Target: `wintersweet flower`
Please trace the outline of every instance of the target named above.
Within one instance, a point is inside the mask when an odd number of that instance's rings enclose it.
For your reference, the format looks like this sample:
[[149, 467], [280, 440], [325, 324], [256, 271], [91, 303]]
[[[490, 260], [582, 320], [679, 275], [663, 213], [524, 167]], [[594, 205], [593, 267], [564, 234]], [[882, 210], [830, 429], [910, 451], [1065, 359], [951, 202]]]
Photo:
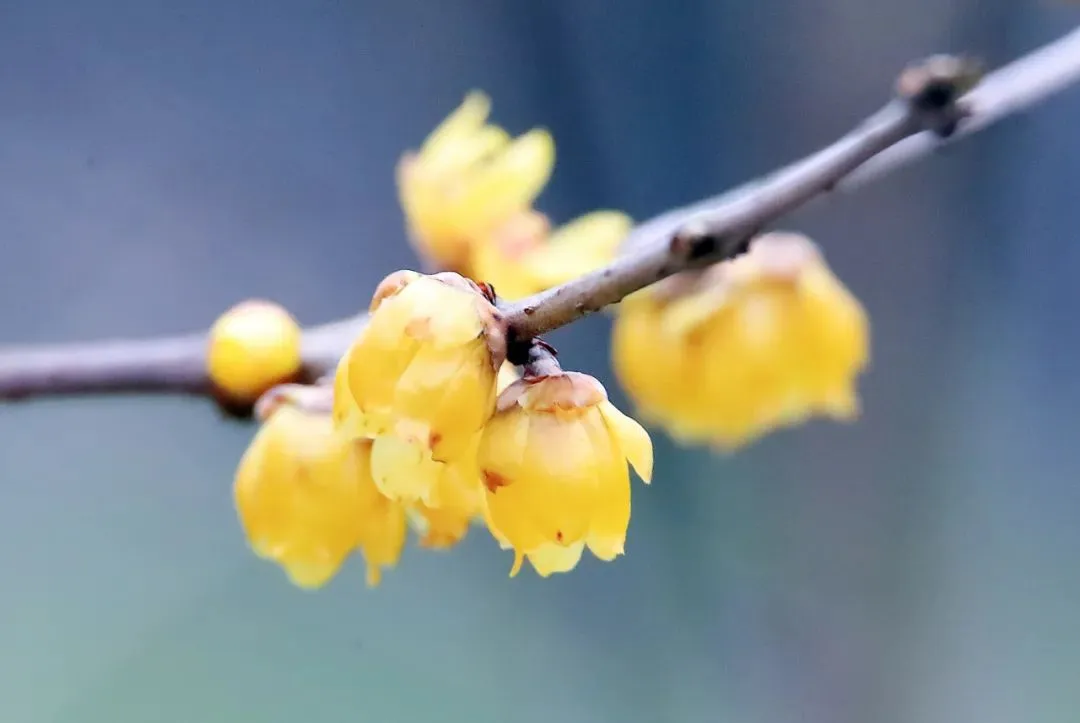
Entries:
[[869, 324], [863, 307], [830, 270], [817, 247], [805, 236], [774, 232], [754, 240], [747, 253], [704, 272], [643, 290], [620, 304], [613, 332], [612, 354], [615, 373], [645, 419], [660, 424], [683, 442], [708, 442], [721, 449], [733, 449], [778, 428], [799, 423], [817, 414], [848, 421], [859, 414], [856, 378], [869, 362]]
[[378, 488], [390, 498], [438, 506], [437, 483], [447, 464], [468, 465], [467, 455], [476, 435], [495, 409], [498, 370], [505, 360], [505, 326], [487, 290], [452, 272], [426, 276], [410, 272], [397, 272], [383, 281], [375, 292], [368, 323], [343, 359], [345, 380], [338, 376], [335, 415], [340, 427], [352, 435], [372, 439], [372, 472]]
[[514, 215], [485, 235], [476, 245], [472, 268], [475, 277], [491, 284], [503, 299], [517, 299], [542, 291], [599, 268], [614, 259], [621, 243], [632, 227], [632, 219], [623, 213], [607, 210], [588, 213], [553, 230], [546, 215], [528, 208]]
[[638, 423], [620, 412], [609, 402], [603, 386], [596, 379], [573, 371], [554, 375], [526, 378], [513, 383], [500, 394], [496, 413], [483, 429], [477, 460], [485, 490], [485, 516], [495, 538], [516, 552], [511, 577], [517, 574], [526, 556], [541, 576], [573, 569], [586, 545], [597, 558], [610, 561], [623, 552], [630, 512], [629, 462], [646, 483], [651, 479], [652, 447], [648, 434]]
[[286, 403], [274, 410], [260, 428], [240, 461], [235, 477], [234, 498], [238, 515], [251, 548], [260, 556], [281, 566], [295, 585], [305, 588], [320, 588], [332, 578], [352, 551], [360, 551], [366, 560], [368, 585], [378, 585], [382, 568], [397, 565], [407, 532], [404, 508], [383, 496], [375, 487], [370, 471], [370, 442], [350, 439], [336, 431], [329, 416], [312, 414]]
[[296, 376], [301, 370], [301, 328], [295, 319], [282, 307], [272, 302], [263, 300], [248, 300], [234, 306], [219, 317], [210, 330], [207, 348], [207, 373], [214, 386], [231, 401], [251, 404], [265, 391]]
[[481, 92], [471, 92], [456, 110], [439, 125], [425, 141], [418, 152], [406, 154], [398, 165], [397, 176], [399, 195], [411, 241], [422, 256], [441, 268], [469, 273], [472, 246], [479, 236], [514, 214], [530, 206], [549, 180], [554, 164], [554, 141], [546, 130], [534, 129], [512, 139], [503, 128], [486, 123], [491, 107], [490, 99]]

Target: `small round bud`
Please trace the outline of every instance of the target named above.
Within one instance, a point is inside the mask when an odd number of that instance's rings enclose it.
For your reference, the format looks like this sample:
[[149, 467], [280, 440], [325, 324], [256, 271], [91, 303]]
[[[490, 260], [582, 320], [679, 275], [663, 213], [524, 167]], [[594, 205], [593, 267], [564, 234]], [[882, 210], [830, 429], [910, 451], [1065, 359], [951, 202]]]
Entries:
[[207, 354], [207, 371], [212, 382], [229, 400], [249, 403], [254, 401], [271, 387], [294, 378], [301, 370], [301, 328], [295, 319], [281, 306], [265, 300], [247, 300], [233, 307], [221, 315], [210, 330]]

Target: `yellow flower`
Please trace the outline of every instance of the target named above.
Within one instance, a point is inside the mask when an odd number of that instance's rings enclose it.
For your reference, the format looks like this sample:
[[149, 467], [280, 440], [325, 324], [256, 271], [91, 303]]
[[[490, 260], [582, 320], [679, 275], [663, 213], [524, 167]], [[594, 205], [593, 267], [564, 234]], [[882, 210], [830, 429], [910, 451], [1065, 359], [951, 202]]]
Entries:
[[516, 552], [511, 576], [516, 575], [526, 556], [541, 576], [573, 569], [586, 545], [599, 559], [612, 560], [623, 552], [630, 513], [629, 462], [647, 483], [651, 478], [652, 444], [644, 428], [610, 404], [603, 386], [589, 375], [566, 371], [558, 375], [524, 379], [510, 385], [499, 397], [498, 410], [485, 427], [477, 456], [485, 489], [486, 517], [496, 539]]
[[421, 546], [436, 549], [449, 548], [463, 539], [474, 520], [482, 515], [483, 491], [476, 462], [476, 444], [479, 440], [479, 432], [471, 450], [460, 460], [452, 464], [442, 465], [432, 497], [439, 503], [432, 506], [421, 501], [413, 504], [412, 510], [422, 523]]
[[[505, 327], [496, 308], [478, 286], [453, 272], [424, 276], [410, 272], [400, 272], [387, 277], [375, 292], [370, 319], [342, 362], [347, 379], [338, 378], [334, 414], [341, 428], [350, 434], [373, 439], [372, 470], [377, 487], [390, 498], [437, 505], [437, 483], [445, 465], [466, 457], [475, 436], [493, 412], [497, 390], [497, 371], [505, 359]], [[347, 386], [348, 401], [341, 399]]]
[[817, 413], [845, 421], [859, 413], [855, 379], [869, 361], [869, 323], [861, 305], [832, 273], [815, 245], [803, 236], [775, 232], [755, 239], [748, 253], [693, 277], [672, 280], [672, 284], [647, 289], [621, 303], [613, 330], [612, 356], [615, 373], [646, 419], [663, 425], [678, 439], [689, 442], [708, 442], [721, 449], [734, 449], [776, 428], [798, 423]]
[[486, 122], [490, 111], [490, 99], [482, 93], [472, 91], [456, 110], [426, 139], [419, 152], [406, 154], [397, 168], [398, 191], [412, 243], [423, 257], [442, 268], [468, 273], [472, 245], [481, 234], [532, 203], [549, 180], [554, 164], [554, 143], [548, 131], [536, 128], [512, 140], [504, 129]]
[[[487, 522], [483, 490], [476, 458], [480, 436], [478, 432], [470, 444], [469, 451], [454, 463], [443, 467], [431, 497], [439, 501], [436, 507], [418, 501], [409, 508], [414, 522], [419, 528], [422, 546], [434, 549], [444, 549], [452, 546], [463, 539], [474, 522]], [[519, 378], [515, 365], [505, 361], [498, 373], [497, 390], [501, 392]]]
[[276, 385], [295, 377], [301, 370], [301, 328], [294, 318], [281, 306], [265, 300], [248, 300], [233, 307], [220, 316], [210, 330], [207, 349], [207, 373], [213, 384], [231, 401], [251, 404], [264, 392]]
[[352, 440], [336, 432], [329, 417], [308, 413], [286, 403], [274, 410], [256, 434], [237, 468], [234, 485], [234, 501], [245, 535], [256, 554], [279, 564], [298, 587], [319, 588], [333, 577], [349, 554], [360, 549], [366, 560], [368, 585], [378, 585], [381, 568], [397, 565], [407, 532], [403, 507], [382, 496], [375, 487], [370, 472], [370, 442]]
[[609, 262], [616, 256], [619, 246], [632, 227], [632, 221], [627, 215], [614, 211], [597, 211], [582, 216], [552, 231], [548, 217], [529, 208], [514, 215], [484, 236], [476, 246], [472, 269], [474, 277], [490, 283], [504, 299], [517, 299], [542, 291], [594, 270]]

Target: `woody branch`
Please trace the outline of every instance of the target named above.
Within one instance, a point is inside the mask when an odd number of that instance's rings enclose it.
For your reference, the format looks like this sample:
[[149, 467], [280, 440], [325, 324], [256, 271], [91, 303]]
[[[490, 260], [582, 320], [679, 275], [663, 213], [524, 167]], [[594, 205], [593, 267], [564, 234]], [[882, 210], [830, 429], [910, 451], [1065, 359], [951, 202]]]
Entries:
[[[1080, 28], [980, 79], [971, 62], [943, 55], [912, 65], [898, 78], [896, 98], [832, 145], [766, 177], [689, 206], [664, 213], [635, 227], [625, 243], [626, 252], [607, 267], [526, 299], [503, 306], [517, 348], [528, 349], [528, 340], [617, 302], [629, 294], [679, 272], [722, 261], [742, 252], [752, 237], [792, 211], [831, 192], [853, 190], [1009, 116], [1018, 113], [1080, 81]], [[0, 349], [0, 401], [39, 396], [131, 392], [212, 394], [205, 366], [206, 337], [205, 333], [156, 339]], [[305, 377], [313, 379], [331, 371], [365, 321], [363, 314], [305, 329], [303, 347]]]

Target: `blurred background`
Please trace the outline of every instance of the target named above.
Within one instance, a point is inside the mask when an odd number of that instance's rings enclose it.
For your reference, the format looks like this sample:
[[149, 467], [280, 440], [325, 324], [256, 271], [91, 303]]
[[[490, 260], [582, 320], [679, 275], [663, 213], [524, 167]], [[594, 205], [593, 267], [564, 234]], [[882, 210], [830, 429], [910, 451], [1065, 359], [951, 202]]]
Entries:
[[[865, 417], [853, 427], [824, 422], [777, 434], [731, 458], [676, 448], [658, 431], [655, 484], [637, 488], [627, 556], [610, 565], [587, 558], [572, 575], [506, 579], [511, 560], [481, 531], [447, 555], [408, 549], [400, 566], [369, 592], [356, 562], [320, 593], [302, 593], [246, 550], [230, 501], [231, 473], [252, 432], [198, 400], [138, 398], [54, 401], [0, 407], [0, 719], [13, 723], [440, 722], [496, 723], [713, 721], [834, 723], [1076, 721], [1080, 704], [1080, 446], [1077, 438], [1080, 265], [1076, 180], [1080, 171], [1080, 89], [915, 166], [789, 220], [822, 243], [833, 266], [868, 307], [874, 322], [874, 366], [863, 382]], [[691, 0], [672, 2], [233, 0], [0, 0], [0, 344], [156, 335], [205, 328], [226, 307], [248, 296], [271, 296], [309, 324], [355, 312], [385, 273], [415, 264], [404, 239], [392, 168], [474, 87], [493, 95], [495, 120], [517, 133], [537, 124], [553, 129], [560, 159], [540, 206], [558, 221], [598, 207], [620, 207], [639, 220], [761, 174], [834, 138], [886, 99], [898, 68], [932, 51], [969, 51], [997, 65], [1067, 31], [1080, 17], [1068, 4], [986, 0], [798, 3]], [[610, 382], [604, 317], [554, 335], [565, 362]]]

